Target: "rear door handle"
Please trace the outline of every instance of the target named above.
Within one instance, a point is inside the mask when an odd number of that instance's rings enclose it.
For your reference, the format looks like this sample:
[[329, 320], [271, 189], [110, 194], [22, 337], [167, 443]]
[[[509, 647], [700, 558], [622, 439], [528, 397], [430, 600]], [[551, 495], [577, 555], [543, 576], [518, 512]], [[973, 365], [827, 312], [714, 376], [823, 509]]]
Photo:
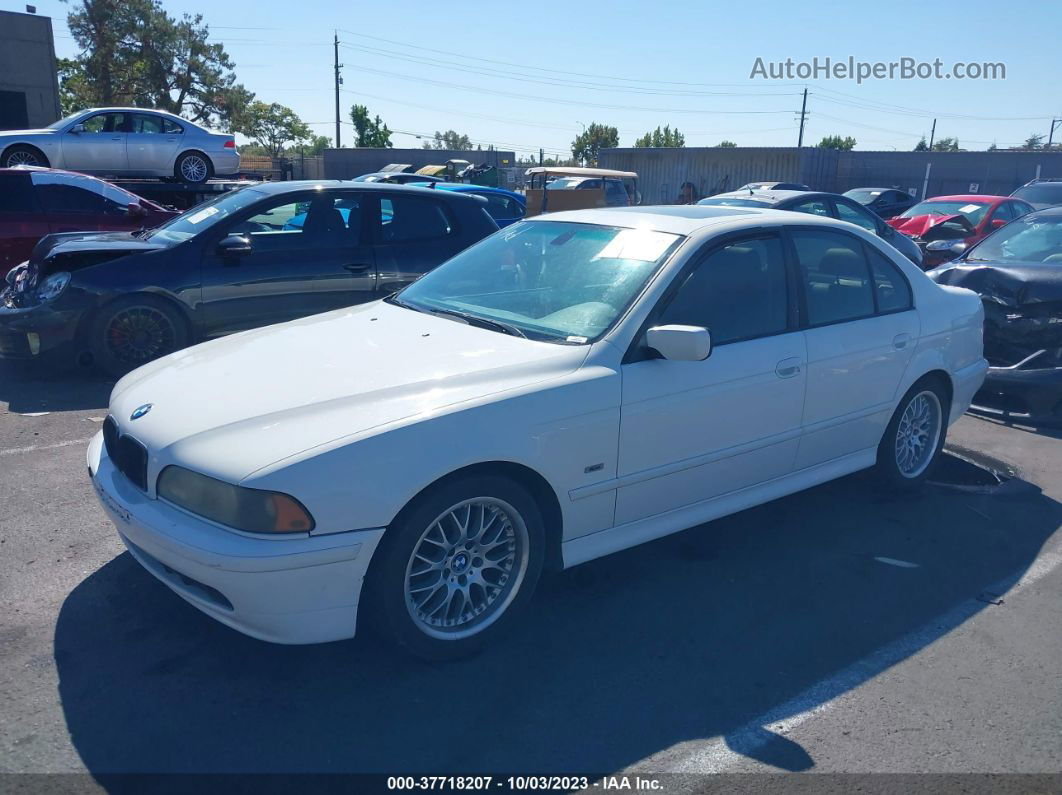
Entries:
[[799, 374], [801, 369], [801, 361], [800, 357], [790, 357], [780, 361], [776, 366], [776, 374], [782, 378], [787, 378], [795, 376]]
[[342, 266], [344, 269], [351, 273], [364, 273], [372, 268], [371, 264], [363, 263], [352, 263], [350, 264], [346, 264]]
[[911, 339], [911, 335], [905, 332], [896, 335], [893, 339], [893, 347], [898, 350], [905, 348]]

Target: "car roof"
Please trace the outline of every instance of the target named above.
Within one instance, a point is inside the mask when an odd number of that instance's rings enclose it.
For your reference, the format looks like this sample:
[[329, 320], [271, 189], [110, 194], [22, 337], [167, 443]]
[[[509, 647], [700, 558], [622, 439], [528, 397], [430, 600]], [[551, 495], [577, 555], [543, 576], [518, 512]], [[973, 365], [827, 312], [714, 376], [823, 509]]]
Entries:
[[856, 187], [847, 190], [845, 193], [853, 191], [865, 190], [870, 191], [878, 191], [882, 192], [887, 191], [894, 191], [906, 193], [906, 192], [899, 188], [883, 187]]
[[[733, 207], [694, 205], [662, 205], [564, 211], [532, 217], [529, 222], [554, 220], [568, 222], [651, 229], [657, 231], [689, 236], [703, 229], [726, 224], [738, 227], [753, 227], [765, 222], [780, 222], [789, 224], [824, 223], [835, 226], [841, 224], [836, 219], [767, 208]], [[844, 228], [851, 226], [845, 223]]]
[[509, 190], [499, 187], [478, 185], [470, 183], [455, 183], [440, 181], [434, 183], [434, 190], [441, 190], [459, 192], [466, 192], [479, 191], [497, 194], [512, 198], [515, 197], [521, 199], [525, 198], [519, 194]]
[[268, 195], [277, 195], [315, 189], [355, 189], [359, 191], [377, 191], [387, 193], [409, 193], [413, 195], [433, 195], [443, 197], [449, 201], [468, 201], [477, 199], [457, 193], [444, 191], [440, 192], [430, 188], [386, 183], [358, 182], [350, 180], [298, 180], [294, 181], [265, 181], [249, 186], [244, 190], [252, 190]]
[[817, 191], [776, 190], [760, 189], [751, 191], [745, 190], [737, 190], [706, 197], [707, 199], [726, 198], [744, 198], [769, 202], [776, 204], [786, 200], [800, 197], [833, 196], [840, 195]]
[[583, 167], [566, 167], [562, 166], [550, 167], [537, 166], [526, 169], [525, 176], [544, 173], [548, 175], [582, 177], [604, 177], [627, 178], [637, 178], [637, 172]]
[[930, 197], [924, 200], [925, 202], [942, 201], [961, 201], [968, 202], [997, 203], [1013, 198], [1008, 196], [973, 194], [958, 194], [956, 195], [946, 195]]
[[1058, 206], [1054, 206], [1031, 212], [1022, 217], [1023, 220], [1034, 219], [1044, 217], [1062, 216], [1062, 205]]

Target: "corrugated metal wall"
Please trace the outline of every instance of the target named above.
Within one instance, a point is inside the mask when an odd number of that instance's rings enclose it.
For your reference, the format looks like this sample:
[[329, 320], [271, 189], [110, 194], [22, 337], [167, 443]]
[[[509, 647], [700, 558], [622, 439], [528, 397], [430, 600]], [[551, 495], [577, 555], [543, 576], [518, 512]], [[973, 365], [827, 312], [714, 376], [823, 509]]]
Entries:
[[643, 204], [674, 203], [683, 182], [689, 181], [695, 184], [701, 196], [732, 190], [750, 181], [771, 180], [802, 182], [817, 190], [841, 192], [857, 187], [895, 187], [914, 190], [921, 195], [927, 162], [932, 164], [927, 195], [974, 192], [1007, 194], [1036, 176], [1038, 166], [1042, 177], [1062, 177], [1062, 152], [965, 152], [949, 153], [836, 151], [813, 148], [689, 148], [672, 149], [624, 148], [602, 150], [599, 159], [600, 167], [632, 171], [639, 173]]
[[389, 164], [396, 163], [411, 164], [415, 169], [432, 164], [444, 164], [451, 159], [463, 159], [477, 165], [486, 164], [500, 168], [514, 166], [516, 162], [515, 153], [495, 150], [437, 150], [415, 149], [351, 148], [324, 150], [324, 179], [349, 179], [379, 170]]

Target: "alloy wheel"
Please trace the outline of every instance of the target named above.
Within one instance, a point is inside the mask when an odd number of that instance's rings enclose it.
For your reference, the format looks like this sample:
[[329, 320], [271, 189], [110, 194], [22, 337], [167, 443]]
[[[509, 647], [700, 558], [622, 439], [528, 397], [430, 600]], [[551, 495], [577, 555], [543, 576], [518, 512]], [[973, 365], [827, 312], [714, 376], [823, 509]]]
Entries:
[[206, 162], [202, 157], [195, 155], [188, 155], [182, 160], [180, 168], [182, 176], [186, 180], [190, 182], [201, 182], [206, 178], [208, 171], [208, 167]]
[[525, 577], [528, 564], [528, 530], [520, 515], [511, 505], [495, 498], [481, 497], [464, 501], [447, 509], [429, 524], [414, 547], [405, 572], [405, 599], [407, 610], [421, 631], [432, 637], [450, 640], [465, 638], [480, 632], [500, 618], [516, 596]]
[[895, 443], [895, 458], [897, 467], [901, 475], [906, 478], [915, 478], [922, 474], [933, 459], [940, 438], [942, 413], [938, 396], [932, 390], [924, 390], [915, 395], [908, 403], [897, 427]]
[[173, 350], [176, 342], [176, 331], [170, 319], [164, 313], [153, 307], [145, 306], [134, 306], [120, 311], [112, 317], [105, 330], [105, 342], [108, 350], [114, 358], [124, 364], [137, 365], [145, 363]]
[[39, 166], [43, 165], [39, 157], [31, 151], [24, 149], [13, 151], [7, 158], [6, 167], [27, 166]]

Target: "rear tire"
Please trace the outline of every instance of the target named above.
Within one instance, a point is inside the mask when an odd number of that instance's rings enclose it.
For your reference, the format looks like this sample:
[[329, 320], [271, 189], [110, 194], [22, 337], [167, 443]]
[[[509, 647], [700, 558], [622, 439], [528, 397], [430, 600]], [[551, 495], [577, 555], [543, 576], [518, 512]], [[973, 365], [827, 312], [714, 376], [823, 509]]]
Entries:
[[938, 378], [930, 376], [919, 380], [904, 395], [886, 429], [878, 448], [876, 472], [888, 486], [899, 491], [911, 491], [919, 489], [931, 475], [944, 445], [948, 422], [947, 390]]
[[213, 167], [209, 157], [199, 151], [189, 151], [180, 155], [176, 161], [174, 169], [175, 177], [180, 181], [190, 184], [202, 184], [208, 181], [213, 175]]
[[519, 483], [497, 476], [469, 476], [438, 485], [414, 500], [388, 529], [373, 559], [361, 615], [389, 640], [424, 659], [434, 661], [453, 660], [476, 653], [508, 625], [530, 599], [542, 571], [545, 536], [541, 513], [533, 497]]
[[112, 376], [119, 377], [142, 365], [187, 346], [191, 340], [186, 322], [179, 312], [163, 300], [145, 295], [120, 298], [104, 307], [90, 325], [90, 344], [95, 364]]
[[49, 167], [49, 162], [47, 158], [40, 150], [33, 146], [20, 144], [8, 148], [3, 154], [2, 167], [11, 168], [21, 165], [28, 166]]

